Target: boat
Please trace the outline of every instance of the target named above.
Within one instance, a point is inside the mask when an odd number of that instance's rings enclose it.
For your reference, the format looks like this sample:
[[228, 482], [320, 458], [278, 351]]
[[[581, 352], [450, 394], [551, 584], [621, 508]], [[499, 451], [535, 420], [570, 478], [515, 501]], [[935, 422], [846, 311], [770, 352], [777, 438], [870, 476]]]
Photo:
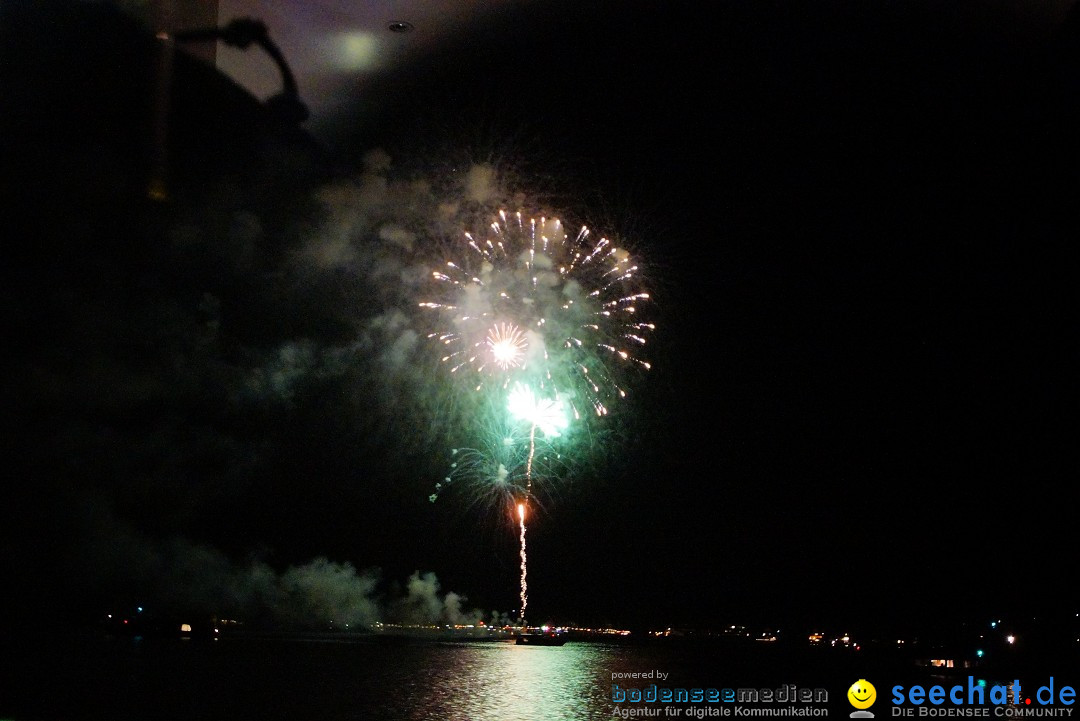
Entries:
[[522, 632], [517, 635], [515, 643], [519, 645], [550, 646], [562, 646], [567, 642], [566, 632], [548, 631], [543, 631], [540, 630], [531, 632]]

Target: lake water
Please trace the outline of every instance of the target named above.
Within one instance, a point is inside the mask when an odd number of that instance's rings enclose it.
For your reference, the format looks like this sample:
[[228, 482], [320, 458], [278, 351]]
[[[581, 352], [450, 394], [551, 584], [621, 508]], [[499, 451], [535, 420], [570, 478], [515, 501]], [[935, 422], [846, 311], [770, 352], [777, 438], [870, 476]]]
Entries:
[[[266, 719], [395, 721], [399, 720], [548, 721], [615, 718], [612, 688], [658, 686], [716, 688], [749, 686], [775, 688], [786, 684], [829, 690], [829, 717], [847, 718], [846, 688], [858, 678], [896, 677], [902, 670], [852, 654], [818, 654], [724, 644], [658, 643], [643, 644], [572, 641], [561, 647], [519, 646], [507, 641], [440, 642], [378, 637], [198, 640], [95, 638], [22, 642], [3, 649], [0, 669], [0, 719]], [[666, 673], [665, 679], [625, 677], [621, 675]]]

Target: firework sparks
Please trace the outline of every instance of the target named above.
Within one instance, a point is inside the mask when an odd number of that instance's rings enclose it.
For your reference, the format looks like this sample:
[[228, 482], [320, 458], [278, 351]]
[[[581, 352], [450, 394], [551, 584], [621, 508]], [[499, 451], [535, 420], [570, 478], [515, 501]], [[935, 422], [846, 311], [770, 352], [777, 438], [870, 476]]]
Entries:
[[571, 457], [563, 453], [562, 447], [568, 439], [564, 436], [550, 437], [532, 432], [532, 427], [511, 419], [504, 405], [478, 414], [469, 445], [457, 447], [450, 451], [448, 472], [435, 486], [428, 499], [435, 503], [445, 494], [453, 494], [458, 502], [483, 514], [501, 514], [505, 508], [511, 510], [518, 499], [527, 498], [537, 501], [550, 493], [552, 481], [566, 476], [571, 466]]
[[528, 345], [526, 337], [517, 326], [507, 323], [501, 323], [495, 325], [489, 330], [486, 341], [494, 363], [504, 370], [521, 366]]
[[558, 397], [551, 399], [537, 397], [531, 388], [521, 383], [516, 383], [509, 394], [508, 409], [512, 418], [526, 423], [539, 430], [547, 437], [556, 438], [568, 427], [569, 421], [562, 400]]
[[492, 381], [505, 386], [511, 373], [526, 377], [545, 391], [558, 388], [577, 418], [586, 408], [599, 417], [607, 414], [611, 402], [626, 395], [625, 386], [632, 373], [650, 368], [649, 362], [639, 357], [655, 325], [642, 318], [642, 307], [650, 303], [650, 294], [641, 287], [637, 266], [628, 252], [604, 238], [595, 241], [585, 226], [571, 236], [560, 220], [501, 211], [495, 220], [478, 232], [465, 232], [456, 248], [458, 255], [433, 272], [433, 297], [418, 305], [437, 313], [443, 327], [428, 334], [447, 348], [442, 358], [456, 375], [469, 376], [468, 385], [477, 389]]

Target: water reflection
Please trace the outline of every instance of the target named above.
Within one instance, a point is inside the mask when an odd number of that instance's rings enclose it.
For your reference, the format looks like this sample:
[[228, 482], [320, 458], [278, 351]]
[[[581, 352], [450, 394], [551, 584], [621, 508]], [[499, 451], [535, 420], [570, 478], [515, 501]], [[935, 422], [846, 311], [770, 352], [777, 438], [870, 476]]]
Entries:
[[443, 653], [433, 655], [423, 674], [423, 683], [415, 685], [408, 697], [409, 719], [468, 719], [478, 721], [521, 721], [593, 718], [610, 710], [610, 686], [604, 684], [597, 674], [597, 668], [607, 668], [609, 654], [603, 647], [582, 644], [559, 647], [520, 646], [508, 643], [489, 643], [466, 647], [447, 647]]

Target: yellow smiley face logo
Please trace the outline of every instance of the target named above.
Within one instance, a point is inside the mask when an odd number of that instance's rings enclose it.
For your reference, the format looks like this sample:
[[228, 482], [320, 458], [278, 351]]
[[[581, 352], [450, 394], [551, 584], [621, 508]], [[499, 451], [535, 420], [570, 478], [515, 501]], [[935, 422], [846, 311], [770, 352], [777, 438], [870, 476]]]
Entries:
[[847, 693], [848, 699], [852, 706], [857, 709], [866, 709], [873, 705], [876, 699], [876, 690], [873, 685], [864, 679], [860, 679], [849, 688]]

